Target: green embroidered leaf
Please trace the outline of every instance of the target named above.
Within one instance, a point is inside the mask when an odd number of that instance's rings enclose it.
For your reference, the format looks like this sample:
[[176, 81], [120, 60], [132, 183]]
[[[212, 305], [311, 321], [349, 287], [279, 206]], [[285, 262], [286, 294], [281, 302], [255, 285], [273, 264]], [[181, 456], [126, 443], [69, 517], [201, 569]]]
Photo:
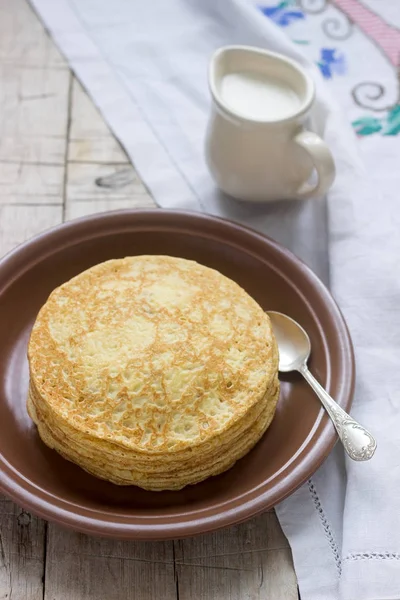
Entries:
[[309, 41], [305, 40], [300, 40], [292, 39], [293, 42], [297, 44], [304, 45], [309, 45], [310, 43]]
[[371, 135], [378, 132], [382, 130], [382, 125], [381, 120], [375, 117], [366, 116], [352, 122], [352, 124], [355, 130], [357, 135], [362, 136], [366, 136]]
[[281, 0], [276, 6], [277, 9], [280, 10], [284, 10], [294, 6], [297, 6], [297, 0]]
[[400, 133], [400, 104], [396, 104], [388, 113], [386, 119], [386, 124], [384, 128], [383, 135], [388, 136], [394, 136]]

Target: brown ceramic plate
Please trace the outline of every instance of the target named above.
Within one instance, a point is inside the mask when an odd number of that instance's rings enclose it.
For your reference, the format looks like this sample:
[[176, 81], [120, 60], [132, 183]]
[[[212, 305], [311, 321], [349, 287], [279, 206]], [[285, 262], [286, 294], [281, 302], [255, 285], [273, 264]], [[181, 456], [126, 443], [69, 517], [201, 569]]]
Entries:
[[331, 295], [314, 274], [293, 255], [271, 240], [230, 222], [195, 214], [161, 211], [126, 211], [97, 215], [60, 226], [41, 235], [18, 248], [0, 262], [0, 484], [4, 492], [22, 506], [45, 518], [87, 533], [135, 539], [165, 539], [191, 535], [240, 522], [269, 508], [290, 494], [314, 472], [327, 456], [336, 441], [334, 430], [318, 401], [299, 375], [284, 378], [276, 415], [270, 428], [254, 450], [224, 474], [178, 492], [147, 492], [135, 487], [119, 487], [97, 479], [62, 458], [43, 444], [27, 414], [25, 405], [28, 385], [27, 340], [37, 312], [54, 288], [85, 269], [107, 259], [140, 254], [165, 254], [192, 259], [217, 269], [237, 282], [266, 309], [281, 311], [298, 320], [309, 333], [313, 347], [310, 368], [344, 409], [350, 408], [354, 381], [354, 366], [351, 342], [345, 323]]

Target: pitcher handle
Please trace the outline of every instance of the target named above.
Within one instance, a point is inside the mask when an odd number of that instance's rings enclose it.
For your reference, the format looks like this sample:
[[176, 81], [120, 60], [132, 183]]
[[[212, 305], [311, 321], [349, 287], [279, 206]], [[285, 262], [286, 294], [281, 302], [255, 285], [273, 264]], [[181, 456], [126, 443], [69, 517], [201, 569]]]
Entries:
[[336, 172], [334, 160], [330, 150], [324, 141], [315, 133], [308, 131], [302, 131], [294, 137], [294, 142], [306, 151], [310, 157], [316, 170], [318, 179], [315, 185], [306, 182], [301, 185], [297, 191], [296, 197], [300, 199], [305, 198], [313, 198], [324, 195], [328, 190], [334, 181]]

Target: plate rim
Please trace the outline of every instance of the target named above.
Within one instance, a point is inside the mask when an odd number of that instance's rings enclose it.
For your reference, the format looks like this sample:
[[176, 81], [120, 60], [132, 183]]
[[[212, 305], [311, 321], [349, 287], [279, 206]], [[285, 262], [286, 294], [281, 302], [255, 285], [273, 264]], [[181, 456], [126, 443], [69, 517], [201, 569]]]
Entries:
[[[36, 487], [19, 472], [0, 454], [0, 491], [29, 511], [45, 519], [87, 534], [122, 539], [149, 540], [168, 540], [206, 533], [231, 525], [238, 524], [267, 510], [293, 493], [315, 472], [328, 456], [337, 441], [337, 435], [328, 417], [322, 410], [313, 428], [314, 432], [300, 454], [309, 448], [299, 464], [291, 473], [292, 485], [285, 485], [280, 479], [267, 501], [265, 492], [256, 495], [248, 501], [205, 517], [195, 517], [207, 509], [193, 511], [194, 517], [188, 520], [171, 522], [171, 517], [163, 515], [164, 523], [155, 523], [156, 517], [142, 517], [143, 524], [129, 522], [105, 520], [102, 511], [91, 510], [87, 512], [99, 513], [98, 519], [81, 513], [87, 509], [80, 507], [82, 512], [72, 512], [72, 501], [63, 501], [71, 507], [69, 511], [49, 500], [54, 495], [44, 489], [42, 498], [37, 492], [42, 488]], [[9, 275], [0, 289], [0, 295], [19, 277], [36, 264], [55, 252], [88, 239], [102, 237], [113, 232], [111, 225], [115, 223], [114, 232], [135, 229], [135, 220], [155, 220], [154, 227], [159, 219], [165, 221], [158, 224], [161, 230], [172, 229], [174, 217], [191, 224], [202, 222], [205, 226], [232, 229], [249, 240], [253, 239], [267, 245], [285, 261], [294, 264], [296, 271], [310, 281], [330, 313], [340, 340], [343, 385], [338, 402], [344, 409], [349, 410], [353, 398], [355, 383], [355, 362], [353, 345], [346, 322], [335, 300], [328, 289], [311, 269], [299, 258], [272, 238], [231, 220], [192, 211], [156, 209], [124, 209], [90, 215], [59, 224], [42, 232], [13, 249], [0, 259], [0, 273], [9, 271]], [[180, 232], [184, 231], [183, 224], [175, 225]], [[89, 223], [92, 229], [84, 235], [85, 228]], [[311, 445], [319, 426], [322, 430]], [[215, 237], [227, 243], [218, 233]], [[39, 251], [47, 247], [47, 252]], [[15, 271], [15, 264], [20, 267]]]

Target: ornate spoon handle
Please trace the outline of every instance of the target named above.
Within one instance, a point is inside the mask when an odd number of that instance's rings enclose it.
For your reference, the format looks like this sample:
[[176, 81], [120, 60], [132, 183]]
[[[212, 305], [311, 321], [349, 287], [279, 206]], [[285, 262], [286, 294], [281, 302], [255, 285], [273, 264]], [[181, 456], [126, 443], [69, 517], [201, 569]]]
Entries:
[[377, 447], [376, 442], [372, 435], [360, 424], [356, 421], [339, 406], [319, 383], [304, 364], [299, 370], [316, 394], [320, 400], [330, 417], [334, 425], [345, 450], [351, 459], [358, 461], [365, 461], [371, 459]]

